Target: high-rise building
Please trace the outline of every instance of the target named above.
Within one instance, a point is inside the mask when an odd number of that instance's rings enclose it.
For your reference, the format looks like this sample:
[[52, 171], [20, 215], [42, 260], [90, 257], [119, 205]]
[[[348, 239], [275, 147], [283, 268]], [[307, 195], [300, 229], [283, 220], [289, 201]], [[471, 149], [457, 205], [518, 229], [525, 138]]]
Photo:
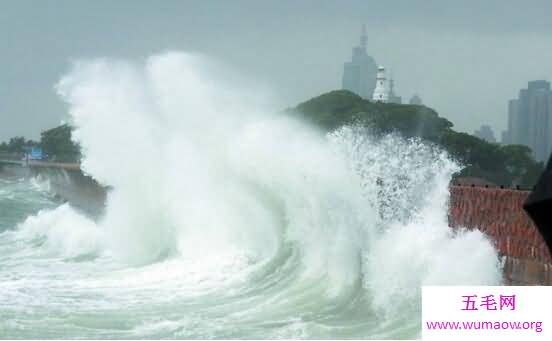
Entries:
[[507, 138], [509, 144], [528, 144], [528, 142], [523, 140], [522, 143], [522, 135], [525, 137], [527, 134], [526, 127], [522, 125], [519, 119], [519, 109], [520, 99], [513, 99], [508, 101], [508, 129], [506, 133]]
[[394, 81], [392, 77], [391, 76], [389, 82], [389, 86], [388, 101], [389, 103], [402, 104], [402, 98], [394, 93]]
[[517, 99], [513, 99], [508, 102], [508, 130], [505, 135], [510, 144], [522, 144], [530, 147], [536, 160], [541, 161], [547, 160], [552, 150], [552, 94], [550, 83], [544, 80], [536, 80], [528, 82], [528, 88], [519, 90], [519, 95]]
[[505, 144], [511, 144], [510, 139], [510, 135], [508, 130], [503, 130], [501, 134], [501, 144], [507, 145]]
[[371, 99], [376, 83], [377, 66], [373, 58], [367, 54], [367, 38], [365, 25], [363, 25], [360, 41], [360, 46], [353, 47], [352, 54], [352, 61], [344, 63], [344, 68], [342, 82], [342, 88], [353, 92], [366, 99]]
[[474, 135], [482, 139], [492, 143], [496, 143], [496, 139], [494, 135], [494, 133], [492, 129], [489, 125], [482, 125], [479, 129], [474, 132]]

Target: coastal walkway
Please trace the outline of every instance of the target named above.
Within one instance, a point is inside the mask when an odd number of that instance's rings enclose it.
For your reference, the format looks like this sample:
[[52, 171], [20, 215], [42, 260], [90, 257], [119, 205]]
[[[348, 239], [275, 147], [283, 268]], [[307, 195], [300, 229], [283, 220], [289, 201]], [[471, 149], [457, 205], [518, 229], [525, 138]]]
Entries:
[[53, 168], [69, 170], [80, 170], [80, 164], [78, 163], [54, 162], [50, 161], [30, 160], [25, 160], [22, 156], [18, 155], [8, 154], [0, 154], [0, 165], [9, 165], [25, 167], [34, 168], [39, 168], [37, 167], [46, 168]]

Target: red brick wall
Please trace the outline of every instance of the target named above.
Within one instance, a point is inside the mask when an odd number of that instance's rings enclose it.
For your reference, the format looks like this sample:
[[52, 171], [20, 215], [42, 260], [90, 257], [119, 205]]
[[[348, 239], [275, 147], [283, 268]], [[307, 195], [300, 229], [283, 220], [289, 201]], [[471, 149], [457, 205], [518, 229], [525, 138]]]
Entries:
[[504, 275], [506, 283], [515, 284], [552, 285], [552, 258], [541, 236], [531, 220], [521, 206], [530, 192], [493, 188], [458, 186], [450, 186], [451, 194], [449, 212], [449, 222], [452, 227], [476, 228], [488, 235], [495, 244], [500, 254], [504, 256]]

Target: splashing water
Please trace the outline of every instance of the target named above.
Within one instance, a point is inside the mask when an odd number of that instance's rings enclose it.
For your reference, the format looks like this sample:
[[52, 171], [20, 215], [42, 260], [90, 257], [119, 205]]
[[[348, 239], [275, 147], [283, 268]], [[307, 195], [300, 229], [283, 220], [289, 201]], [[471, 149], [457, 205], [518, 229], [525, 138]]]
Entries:
[[[480, 232], [453, 232], [447, 225], [448, 181], [459, 167], [447, 158], [446, 154], [417, 140], [406, 141], [396, 136], [376, 138], [359, 127], [345, 127], [327, 136], [291, 118], [271, 113], [258, 89], [240, 81], [196, 55], [169, 53], [149, 58], [144, 64], [105, 60], [78, 63], [58, 84], [59, 95], [68, 103], [76, 130], [74, 136], [85, 151], [81, 169], [111, 188], [104, 215], [95, 222], [66, 205], [52, 209], [51, 204], [16, 227], [0, 234], [0, 311], [2, 336], [19, 338], [411, 338], [419, 336], [421, 284], [499, 284], [500, 272], [497, 255], [490, 242]], [[40, 191], [29, 185], [28, 195]]]

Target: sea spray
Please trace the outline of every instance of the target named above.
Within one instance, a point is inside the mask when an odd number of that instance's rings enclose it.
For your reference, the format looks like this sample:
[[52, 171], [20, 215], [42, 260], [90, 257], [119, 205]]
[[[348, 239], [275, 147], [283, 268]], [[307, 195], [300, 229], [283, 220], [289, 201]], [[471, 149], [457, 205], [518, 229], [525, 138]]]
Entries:
[[[499, 284], [500, 278], [497, 256], [490, 242], [480, 232], [453, 232], [447, 225], [448, 182], [459, 167], [440, 149], [415, 139], [409, 141], [394, 135], [376, 137], [362, 127], [344, 127], [328, 135], [283, 114], [276, 114], [257, 89], [224, 77], [203, 57], [181, 53], [167, 53], [139, 62], [95, 60], [76, 63], [56, 88], [68, 104], [76, 139], [83, 148], [82, 169], [103, 184], [111, 187], [104, 216], [95, 223], [67, 205], [29, 217], [14, 234], [0, 234], [0, 244], [27, 243], [24, 261], [20, 252], [4, 258], [6, 271], [0, 274], [7, 305], [0, 312], [14, 316], [0, 322], [0, 328], [13, 337], [39, 337], [188, 338], [411, 338], [419, 334], [421, 284]], [[26, 293], [41, 294], [44, 309], [32, 310]], [[43, 314], [61, 316], [57, 321], [41, 324]], [[94, 252], [98, 257], [79, 259], [79, 249], [84, 254]], [[49, 272], [41, 271], [45, 256]], [[17, 273], [25, 273], [25, 281], [19, 281]], [[51, 256], [56, 247], [61, 259]]]
[[101, 235], [102, 231], [90, 220], [70, 207], [69, 204], [64, 204], [53, 210], [42, 210], [35, 215], [28, 217], [24, 223], [20, 228], [29, 240], [33, 240], [41, 245], [43, 250], [50, 254], [63, 256], [68, 258], [86, 255], [95, 255], [102, 250], [102, 242], [104, 238]]
[[302, 252], [306, 274], [336, 273], [332, 278], [351, 282], [358, 279], [360, 251], [358, 235], [371, 223], [372, 214], [365, 211], [370, 207], [363, 202], [360, 188], [341, 157], [330, 149], [324, 136], [287, 117], [266, 114], [266, 110], [254, 106], [249, 94], [237, 85], [209, 78], [200, 66], [207, 64], [187, 54], [173, 53], [150, 58], [143, 66], [102, 61], [76, 65], [73, 71], [59, 83], [59, 91], [68, 103], [76, 127], [75, 136], [84, 149], [83, 169], [104, 184], [112, 186], [105, 215], [100, 224], [108, 233], [112, 250], [131, 264], [143, 264], [171, 255], [191, 257], [201, 260], [220, 255], [218, 262], [231, 259], [239, 253], [252, 261], [270, 259], [284, 242], [296, 243]]
[[369, 190], [378, 210], [378, 233], [366, 245], [364, 254], [364, 285], [372, 293], [374, 307], [395, 315], [398, 310], [413, 309], [413, 313], [420, 313], [419, 301], [421, 285], [495, 285], [500, 283], [501, 271], [495, 249], [485, 235], [478, 231], [453, 230], [448, 227], [448, 201], [450, 194], [448, 189], [451, 176], [461, 168], [442, 149], [416, 138], [406, 140], [397, 135], [388, 135], [377, 138], [363, 127], [345, 127], [330, 135], [330, 139], [348, 155], [352, 166], [361, 178], [365, 188]]

